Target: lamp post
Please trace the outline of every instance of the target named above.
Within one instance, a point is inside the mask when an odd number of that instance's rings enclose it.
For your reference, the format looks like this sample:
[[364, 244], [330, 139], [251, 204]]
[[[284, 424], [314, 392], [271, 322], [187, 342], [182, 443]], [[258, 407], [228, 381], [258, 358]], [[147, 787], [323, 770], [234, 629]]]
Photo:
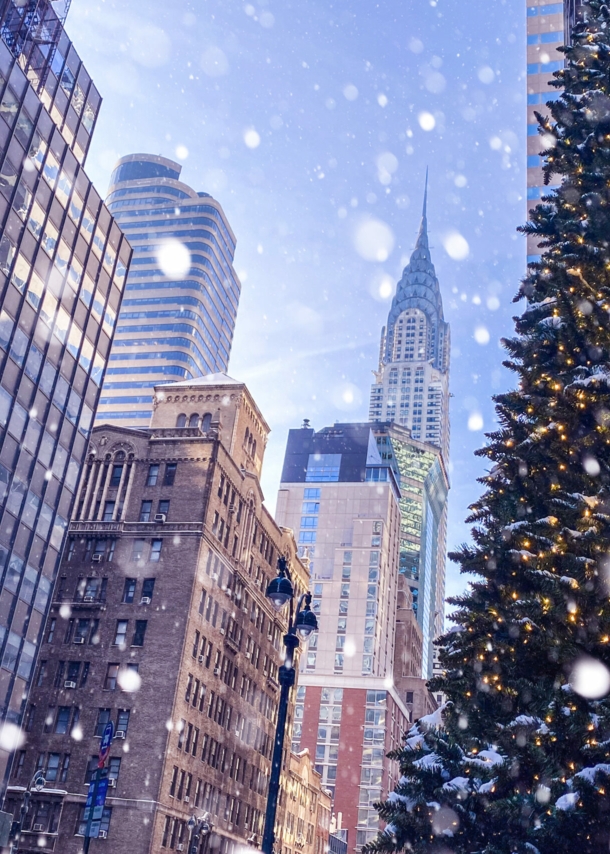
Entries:
[[32, 789], [34, 788], [36, 792], [40, 792], [45, 787], [46, 782], [43, 772], [39, 770], [34, 775], [30, 781], [24, 795], [20, 810], [19, 820], [13, 823], [11, 830], [11, 843], [9, 849], [9, 854], [13, 854], [18, 848], [23, 825], [29, 809]]
[[305, 640], [318, 628], [316, 616], [310, 609], [311, 593], [307, 592], [300, 596], [294, 614], [294, 605], [295, 591], [289, 572], [286, 558], [282, 556], [278, 558], [278, 576], [269, 583], [266, 593], [267, 597], [278, 612], [290, 602], [290, 617], [288, 630], [283, 639], [286, 651], [283, 665], [279, 667], [280, 696], [266, 811], [263, 837], [261, 847], [263, 854], [272, 854], [274, 842], [274, 830], [279, 790], [284, 738], [290, 690], [295, 683], [294, 652], [299, 646], [299, 638]]
[[209, 820], [209, 813], [207, 812], [201, 817], [197, 819], [194, 815], [188, 820], [187, 825], [190, 831], [189, 854], [199, 854], [199, 846], [201, 837], [205, 837], [211, 832], [212, 826]]

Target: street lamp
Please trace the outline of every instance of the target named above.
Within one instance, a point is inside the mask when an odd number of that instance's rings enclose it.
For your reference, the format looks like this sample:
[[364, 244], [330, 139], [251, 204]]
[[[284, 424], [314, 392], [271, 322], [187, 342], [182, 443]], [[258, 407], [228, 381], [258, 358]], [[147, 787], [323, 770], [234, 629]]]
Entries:
[[207, 812], [201, 817], [197, 819], [194, 815], [188, 820], [187, 825], [191, 834], [189, 846], [189, 854], [199, 854], [200, 837], [205, 837], [211, 832], [212, 826], [209, 820], [209, 813]]
[[18, 847], [23, 826], [23, 824], [28, 813], [32, 789], [37, 792], [41, 792], [47, 782], [42, 771], [38, 770], [31, 779], [25, 792], [21, 806], [19, 820], [13, 823], [11, 830], [11, 842], [8, 854], [12, 854]]
[[290, 617], [288, 630], [283, 639], [286, 650], [284, 662], [279, 669], [279, 680], [281, 688], [266, 811], [263, 837], [261, 847], [263, 854], [272, 854], [274, 841], [274, 830], [279, 790], [284, 737], [290, 691], [295, 682], [294, 652], [299, 646], [299, 638], [305, 641], [318, 628], [316, 616], [310, 609], [311, 593], [307, 592], [300, 595], [294, 615], [294, 601], [295, 593], [285, 556], [278, 557], [278, 576], [269, 583], [266, 593], [267, 597], [278, 612], [290, 602]]

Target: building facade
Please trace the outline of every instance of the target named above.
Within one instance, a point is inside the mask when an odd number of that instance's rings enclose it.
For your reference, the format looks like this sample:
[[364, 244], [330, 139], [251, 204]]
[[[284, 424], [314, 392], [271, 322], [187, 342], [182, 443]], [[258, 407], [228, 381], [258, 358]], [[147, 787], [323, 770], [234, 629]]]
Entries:
[[293, 735], [293, 750], [309, 749], [324, 785], [333, 796], [333, 810], [340, 820], [351, 853], [375, 836], [380, 821], [372, 805], [397, 782], [398, 766], [385, 755], [399, 745], [410, 720], [409, 711], [394, 685], [393, 673], [396, 644], [396, 609], [399, 581], [399, 550], [400, 516], [399, 491], [392, 465], [381, 458], [371, 424], [340, 424], [316, 432], [308, 427], [290, 431], [278, 498], [277, 517], [281, 525], [294, 529], [301, 551], [307, 551], [310, 560], [312, 603], [320, 628], [302, 658]]
[[444, 319], [441, 292], [429, 251], [427, 228], [427, 202], [425, 194], [421, 224], [415, 248], [399, 282], [391, 306], [386, 326], [381, 331], [380, 360], [375, 383], [372, 387], [369, 414], [370, 421], [391, 421], [409, 429], [413, 438], [420, 440], [439, 448], [444, 458], [449, 459], [449, 376], [450, 330]]
[[442, 634], [444, 625], [445, 575], [447, 526], [447, 503], [449, 482], [443, 457], [439, 448], [412, 438], [408, 429], [393, 422], [372, 422], [370, 426], [375, 436], [381, 458], [394, 469], [396, 479], [400, 486], [400, 508], [401, 514], [399, 571], [407, 579], [413, 602], [412, 608], [423, 634], [423, 640], [420, 675], [429, 678], [433, 675], [434, 639]]
[[[54, 10], [55, 4], [41, 0], [0, 2], [0, 446], [0, 720], [20, 725], [49, 600], [57, 569], [119, 311], [132, 250], [83, 169], [101, 99]], [[10, 754], [0, 749], [0, 783], [5, 777]]]
[[152, 413], [153, 388], [157, 383], [227, 371], [241, 286], [233, 266], [236, 241], [221, 205], [207, 193], [197, 192], [180, 180], [181, 165], [160, 156], [135, 154], [120, 159], [112, 175], [107, 200], [108, 207], [129, 238], [134, 254], [97, 416], [96, 423], [113, 423], [119, 426], [147, 426]]
[[283, 822], [280, 854], [324, 854], [328, 851], [331, 816], [331, 797], [322, 785], [321, 775], [316, 771], [308, 750], [306, 749], [298, 753], [290, 752], [290, 764], [285, 787], [281, 794], [283, 806]]
[[[544, 114], [545, 104], [560, 97], [561, 91], [549, 85], [554, 72], [561, 70], [564, 64], [564, 54], [557, 49], [562, 45], [569, 43], [572, 28], [578, 19], [582, 6], [582, 0], [563, 0], [559, 2], [549, 3], [544, 0], [528, 0], [527, 5], [527, 213], [528, 220], [530, 210], [538, 204], [545, 191], [542, 172], [541, 143], [535, 111]], [[527, 262], [537, 262], [540, 258], [540, 251], [534, 236], [527, 235]], [[555, 185], [552, 180], [546, 190]]]
[[441, 291], [429, 250], [427, 228], [427, 191], [426, 187], [421, 225], [414, 250], [399, 282], [381, 338], [380, 361], [375, 383], [372, 387], [369, 414], [383, 459], [394, 466], [401, 493], [400, 571], [408, 577], [414, 601], [413, 608], [423, 632], [422, 674], [427, 678], [432, 677], [434, 641], [443, 631], [445, 582], [449, 441], [449, 385], [450, 329], [444, 318]]
[[[274, 610], [264, 593], [281, 554], [289, 559], [297, 592], [307, 589], [308, 573], [297, 557], [293, 534], [277, 526], [264, 507], [259, 481], [268, 427], [245, 386], [220, 373], [197, 380], [156, 386], [150, 428], [135, 429], [105, 425], [94, 428], [85, 470], [26, 715], [27, 741], [13, 766], [6, 806], [18, 815], [24, 787], [38, 768], [48, 781], [42, 792], [33, 795], [19, 851], [52, 851], [73, 854], [81, 850], [85, 796], [104, 725], [111, 719], [116, 732], [107, 767], [111, 784], [100, 827], [115, 854], [146, 854], [189, 849], [188, 818], [208, 813], [213, 829], [200, 848], [223, 854], [246, 842], [260, 845], [279, 696], [278, 670], [285, 619]], [[287, 741], [284, 775], [289, 773]], [[284, 817], [280, 809], [277, 826], [282, 828]]]

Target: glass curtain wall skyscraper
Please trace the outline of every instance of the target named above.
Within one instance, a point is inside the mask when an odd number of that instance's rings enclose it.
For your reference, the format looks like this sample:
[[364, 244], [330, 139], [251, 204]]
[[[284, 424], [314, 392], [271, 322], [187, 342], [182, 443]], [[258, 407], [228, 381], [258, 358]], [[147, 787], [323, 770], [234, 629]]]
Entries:
[[221, 205], [207, 193], [195, 191], [180, 180], [181, 165], [160, 156], [137, 154], [121, 158], [112, 174], [107, 205], [132, 243], [134, 254], [97, 417], [97, 423], [115, 423], [121, 426], [146, 427], [152, 414], [153, 385], [173, 379], [182, 380], [213, 373], [222, 373], [227, 369], [240, 293], [240, 283], [232, 264], [236, 241]]
[[[110, 348], [132, 249], [84, 172], [83, 165], [101, 101], [100, 96], [66, 34], [50, 0], [0, 1], [0, 659], [0, 719], [20, 725], [36, 656]], [[0, 749], [0, 782], [4, 778], [11, 755]]]
[[401, 496], [400, 570], [407, 578], [413, 597], [417, 618], [423, 633], [423, 677], [432, 676], [433, 640], [443, 629], [445, 576], [448, 479], [447, 472], [449, 449], [449, 375], [450, 329], [444, 318], [441, 291], [429, 250], [427, 227], [427, 178], [422, 217], [415, 248], [398, 284], [390, 309], [387, 325], [382, 329], [379, 366], [371, 393], [369, 414], [383, 460], [394, 461], [399, 473]]

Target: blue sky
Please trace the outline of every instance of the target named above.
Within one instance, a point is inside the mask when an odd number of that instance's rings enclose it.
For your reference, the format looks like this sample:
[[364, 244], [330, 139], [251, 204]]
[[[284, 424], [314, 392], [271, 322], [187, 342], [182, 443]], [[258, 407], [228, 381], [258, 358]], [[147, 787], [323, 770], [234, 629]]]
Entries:
[[[102, 193], [117, 157], [138, 151], [162, 154], [183, 161], [182, 178], [196, 189], [209, 192], [221, 201], [238, 241], [235, 263], [243, 286], [229, 373], [246, 381], [272, 429], [266, 457], [263, 485], [270, 508], [274, 507], [287, 431], [309, 417], [316, 430], [337, 420], [367, 420], [369, 388], [378, 357], [380, 330], [387, 316], [392, 290], [412, 250], [419, 225], [425, 169], [430, 168], [428, 218], [432, 252], [452, 333], [451, 400], [452, 424], [449, 547], [467, 538], [467, 506], [478, 496], [482, 463], [472, 455], [493, 423], [492, 395], [513, 381], [501, 366], [500, 337], [512, 333], [513, 298], [525, 265], [525, 242], [515, 231], [525, 215], [525, 9], [517, 0], [471, 0], [468, 4], [447, 0], [323, 0], [228, 2], [224, 0], [73, 0], [66, 28], [105, 99], [86, 168]], [[464, 585], [450, 565], [448, 593]]]

